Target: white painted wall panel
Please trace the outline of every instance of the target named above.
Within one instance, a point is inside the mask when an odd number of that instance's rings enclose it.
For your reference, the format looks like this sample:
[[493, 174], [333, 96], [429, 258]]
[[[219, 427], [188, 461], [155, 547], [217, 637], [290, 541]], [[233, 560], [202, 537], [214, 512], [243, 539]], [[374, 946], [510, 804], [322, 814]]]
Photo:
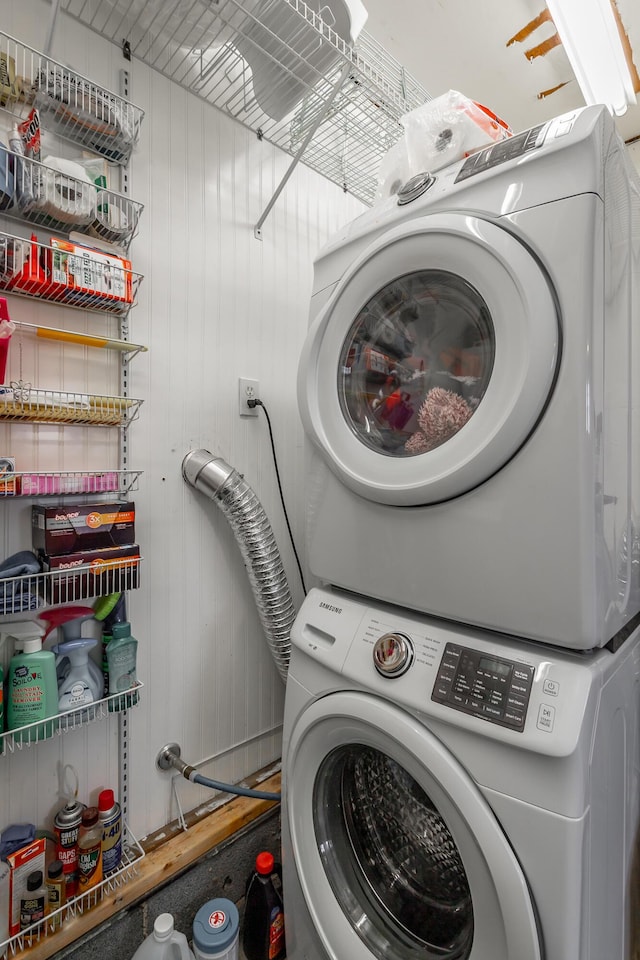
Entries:
[[[260, 497], [272, 521], [297, 601], [302, 596], [279, 502], [265, 418], [240, 419], [237, 410], [237, 377], [257, 377], [272, 419], [287, 502], [298, 545], [302, 550], [302, 433], [295, 400], [297, 360], [305, 333], [314, 255], [335, 229], [361, 212], [362, 205], [300, 165], [264, 226], [264, 241], [256, 241], [252, 230], [291, 160], [250, 132], [138, 63], [126, 64], [118, 49], [61, 14], [50, 55], [117, 92], [121, 66], [131, 70], [131, 99], [146, 111], [141, 140], [131, 163], [131, 196], [145, 205], [139, 233], [130, 250], [134, 269], [144, 275], [138, 304], [130, 314], [130, 338], [151, 348], [130, 364], [129, 394], [145, 400], [139, 420], [129, 430], [129, 467], [145, 470], [135, 497], [138, 515], [137, 534], [144, 557], [141, 589], [129, 594], [129, 614], [138, 647], [138, 672], [145, 685], [140, 706], [130, 712], [129, 820], [134, 833], [141, 837], [176, 816], [168, 775], [155, 771], [155, 755], [165, 742], [177, 740], [190, 763], [223, 754], [202, 768], [205, 775], [235, 781], [279, 756], [283, 690], [262, 634], [239, 550], [221, 512], [183, 483], [180, 463], [189, 449], [204, 446], [241, 471]], [[95, 800], [99, 788], [117, 784], [117, 720], [111, 720], [0, 760], [0, 825], [27, 818], [45, 826], [59, 803], [59, 781], [66, 764], [78, 769], [81, 798]], [[86, 469], [95, 463], [115, 467], [117, 441], [112, 430], [40, 427], [3, 427], [0, 451], [26, 457], [32, 469]], [[38, 348], [31, 360], [34, 378], [49, 377], [46, 386], [117, 393], [118, 367], [79, 348], [60, 348], [55, 344]], [[51, 5], [43, 0], [5, 0], [1, 28], [40, 50], [44, 44]], [[88, 329], [96, 316], [12, 297], [11, 309], [17, 318]], [[29, 544], [30, 501], [0, 504], [4, 555]], [[186, 810], [211, 801], [211, 793], [181, 780], [177, 791]], [[102, 319], [94, 332], [108, 332]]]

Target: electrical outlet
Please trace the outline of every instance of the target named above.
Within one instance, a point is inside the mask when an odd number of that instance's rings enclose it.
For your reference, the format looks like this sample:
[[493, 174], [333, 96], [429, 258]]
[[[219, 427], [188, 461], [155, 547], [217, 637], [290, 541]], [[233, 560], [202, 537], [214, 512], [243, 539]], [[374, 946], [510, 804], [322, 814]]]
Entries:
[[247, 401], [259, 398], [259, 383], [257, 380], [245, 378], [239, 378], [239, 415], [245, 417], [258, 417], [258, 411], [257, 407], [250, 408]]

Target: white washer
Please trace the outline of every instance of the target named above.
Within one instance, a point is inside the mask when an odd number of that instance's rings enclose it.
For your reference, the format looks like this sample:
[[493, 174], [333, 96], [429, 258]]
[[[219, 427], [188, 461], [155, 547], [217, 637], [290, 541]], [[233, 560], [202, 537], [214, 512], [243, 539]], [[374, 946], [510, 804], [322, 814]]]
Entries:
[[535, 128], [409, 185], [404, 195], [390, 198], [357, 219], [316, 260], [310, 330], [300, 362], [298, 396], [304, 428], [314, 447], [307, 479], [308, 557], [311, 572], [324, 582], [445, 618], [561, 646], [589, 649], [604, 645], [640, 611], [640, 443], [638, 390], [640, 365], [640, 183], [606, 109], [590, 107]]
[[603, 648], [589, 657], [467, 630], [388, 606], [367, 604], [339, 592], [313, 589], [296, 619], [286, 700], [284, 740], [283, 872], [288, 960], [586, 960], [625, 960], [630, 954], [630, 863], [638, 824], [640, 639], [637, 631], [615, 653]]

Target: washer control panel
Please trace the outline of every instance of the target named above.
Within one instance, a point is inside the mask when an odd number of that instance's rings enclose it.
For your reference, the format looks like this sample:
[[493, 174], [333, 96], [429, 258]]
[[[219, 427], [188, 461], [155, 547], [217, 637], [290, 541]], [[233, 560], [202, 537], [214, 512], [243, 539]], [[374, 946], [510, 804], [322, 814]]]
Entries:
[[517, 731], [523, 731], [535, 672], [533, 666], [491, 655], [447, 641], [431, 696], [431, 700], [482, 718]]

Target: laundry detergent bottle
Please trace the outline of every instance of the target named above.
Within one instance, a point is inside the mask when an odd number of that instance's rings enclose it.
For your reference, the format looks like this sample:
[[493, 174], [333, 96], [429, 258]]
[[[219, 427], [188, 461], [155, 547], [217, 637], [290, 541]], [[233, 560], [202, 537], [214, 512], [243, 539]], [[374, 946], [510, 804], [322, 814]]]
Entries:
[[194, 955], [188, 945], [186, 935], [174, 929], [174, 918], [170, 913], [159, 914], [155, 921], [152, 933], [146, 938], [133, 955], [132, 960], [195, 960]]
[[81, 708], [102, 698], [102, 675], [97, 665], [89, 658], [89, 651], [98, 644], [96, 639], [79, 637], [64, 642], [52, 647], [52, 651], [57, 657], [57, 666], [68, 657], [69, 667], [62, 675], [58, 672], [58, 710], [64, 712]]
[[261, 852], [256, 859], [255, 868], [248, 885], [244, 918], [242, 945], [246, 960], [280, 960], [286, 956], [283, 900], [272, 878], [277, 875], [273, 856], [267, 852]]
[[[6, 681], [6, 701], [7, 729], [14, 731], [14, 739], [23, 742], [36, 742], [53, 735], [53, 722], [31, 726], [38, 721], [57, 716], [58, 703], [55, 655], [50, 651], [42, 651], [42, 639], [46, 629], [36, 621], [23, 621], [4, 625], [1, 632], [14, 640], [14, 653], [10, 661]], [[29, 726], [27, 730], [17, 729]]]

